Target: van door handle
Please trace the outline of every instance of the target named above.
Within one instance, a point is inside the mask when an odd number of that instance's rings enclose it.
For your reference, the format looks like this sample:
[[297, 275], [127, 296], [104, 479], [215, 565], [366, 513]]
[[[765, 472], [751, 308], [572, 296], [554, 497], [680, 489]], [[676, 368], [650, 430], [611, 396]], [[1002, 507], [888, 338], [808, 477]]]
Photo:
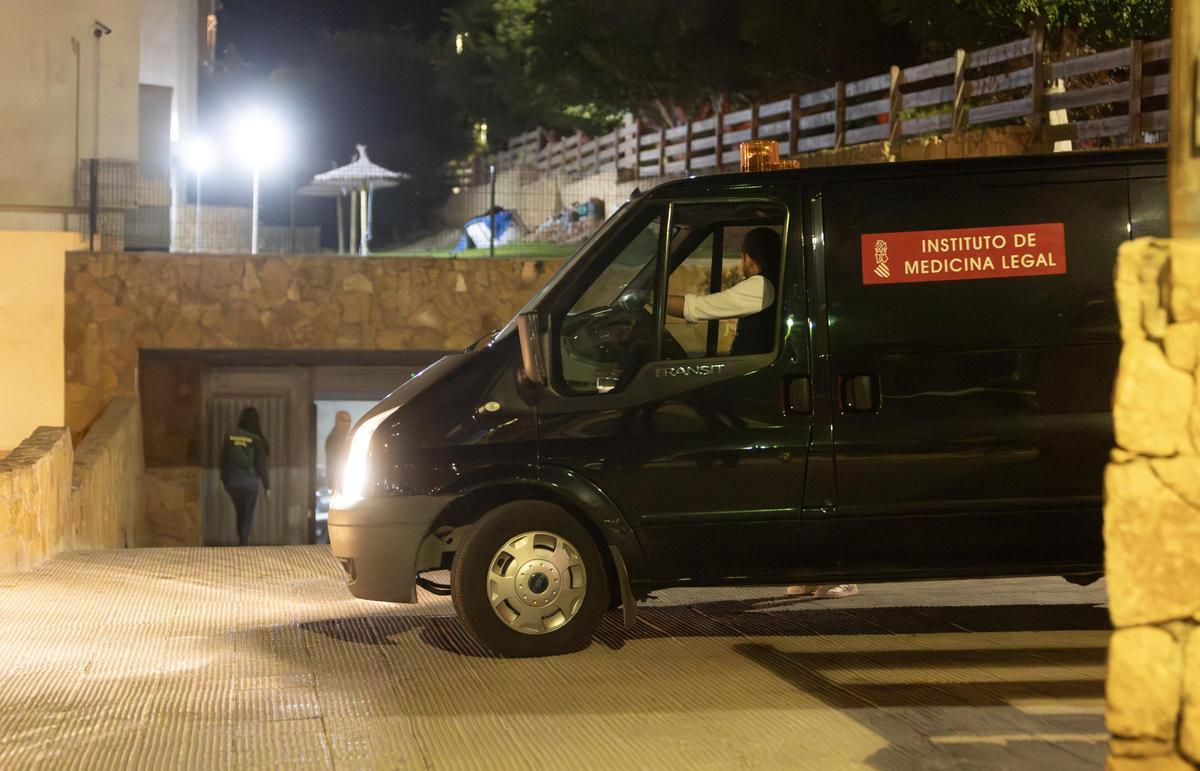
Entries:
[[873, 373], [854, 373], [852, 374], [843, 374], [840, 379], [841, 409], [843, 413], [873, 413], [878, 411], [880, 407], [880, 391], [878, 375]]
[[812, 389], [810, 375], [796, 376], [787, 381], [787, 411], [794, 415], [812, 415]]

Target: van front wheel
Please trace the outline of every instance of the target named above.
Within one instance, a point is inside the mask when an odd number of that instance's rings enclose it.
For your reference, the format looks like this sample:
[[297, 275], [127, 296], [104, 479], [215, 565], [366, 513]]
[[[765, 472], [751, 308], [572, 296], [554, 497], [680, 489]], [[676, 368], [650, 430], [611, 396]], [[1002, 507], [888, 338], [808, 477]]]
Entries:
[[544, 501], [519, 501], [500, 506], [484, 515], [471, 529], [455, 555], [452, 572], [452, 595], [457, 617], [475, 640], [494, 654], [511, 657], [555, 655], [585, 648], [608, 605], [608, 583], [598, 547], [583, 526], [562, 508]]

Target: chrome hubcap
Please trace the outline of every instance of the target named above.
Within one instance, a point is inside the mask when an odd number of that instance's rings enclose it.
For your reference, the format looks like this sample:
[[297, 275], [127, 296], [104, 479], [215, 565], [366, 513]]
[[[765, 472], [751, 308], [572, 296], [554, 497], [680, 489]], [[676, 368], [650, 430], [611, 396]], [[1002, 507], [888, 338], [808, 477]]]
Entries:
[[516, 536], [504, 544], [493, 557], [487, 578], [489, 603], [498, 617], [509, 627], [524, 634], [543, 634], [559, 629], [576, 615], [582, 606], [586, 590], [586, 573], [580, 553], [566, 538], [544, 531], [529, 531]]

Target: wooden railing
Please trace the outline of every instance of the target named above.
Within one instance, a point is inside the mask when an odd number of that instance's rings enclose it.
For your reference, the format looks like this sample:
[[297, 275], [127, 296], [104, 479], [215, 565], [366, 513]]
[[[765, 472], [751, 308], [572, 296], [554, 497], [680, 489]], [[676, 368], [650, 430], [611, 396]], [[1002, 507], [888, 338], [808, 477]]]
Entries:
[[[1134, 42], [1128, 47], [1057, 61], [1047, 61], [1040, 35], [972, 52], [958, 50], [954, 56], [906, 68], [894, 66], [886, 73], [764, 103], [665, 129], [648, 130], [638, 121], [593, 139], [580, 132], [558, 139], [542, 128], [508, 140], [508, 148], [457, 170], [462, 183], [476, 182], [492, 163], [500, 170], [527, 166], [544, 171], [587, 172], [620, 169], [638, 178], [737, 168], [739, 143], [752, 139], [777, 139], [782, 158], [883, 140], [894, 143], [915, 137], [962, 132], [976, 128], [1020, 121], [1037, 131], [1049, 122], [1049, 139], [1081, 141], [1108, 140], [1116, 144], [1141, 144], [1146, 132], [1166, 131], [1170, 41]], [[1054, 111], [1067, 111], [1065, 123], [1052, 120]]]

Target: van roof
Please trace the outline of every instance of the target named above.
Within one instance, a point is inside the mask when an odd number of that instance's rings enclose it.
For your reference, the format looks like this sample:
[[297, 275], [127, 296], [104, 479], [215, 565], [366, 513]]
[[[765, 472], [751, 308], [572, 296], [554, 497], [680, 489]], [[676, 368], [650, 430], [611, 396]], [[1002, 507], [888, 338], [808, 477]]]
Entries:
[[[693, 192], [700, 188], [726, 188], [736, 185], [776, 185], [789, 182], [794, 183], [880, 179], [952, 174], [982, 174], [1002, 172], [1140, 165], [1157, 166], [1165, 164], [1167, 148], [1163, 147], [1111, 150], [1077, 151], [1062, 153], [919, 161], [901, 161], [888, 163], [840, 165], [766, 171], [710, 174], [669, 181], [656, 186], [648, 191], [647, 195], [669, 195], [676, 192]], [[1154, 176], [1165, 173], [1165, 169], [1154, 169], [1149, 175]]]

